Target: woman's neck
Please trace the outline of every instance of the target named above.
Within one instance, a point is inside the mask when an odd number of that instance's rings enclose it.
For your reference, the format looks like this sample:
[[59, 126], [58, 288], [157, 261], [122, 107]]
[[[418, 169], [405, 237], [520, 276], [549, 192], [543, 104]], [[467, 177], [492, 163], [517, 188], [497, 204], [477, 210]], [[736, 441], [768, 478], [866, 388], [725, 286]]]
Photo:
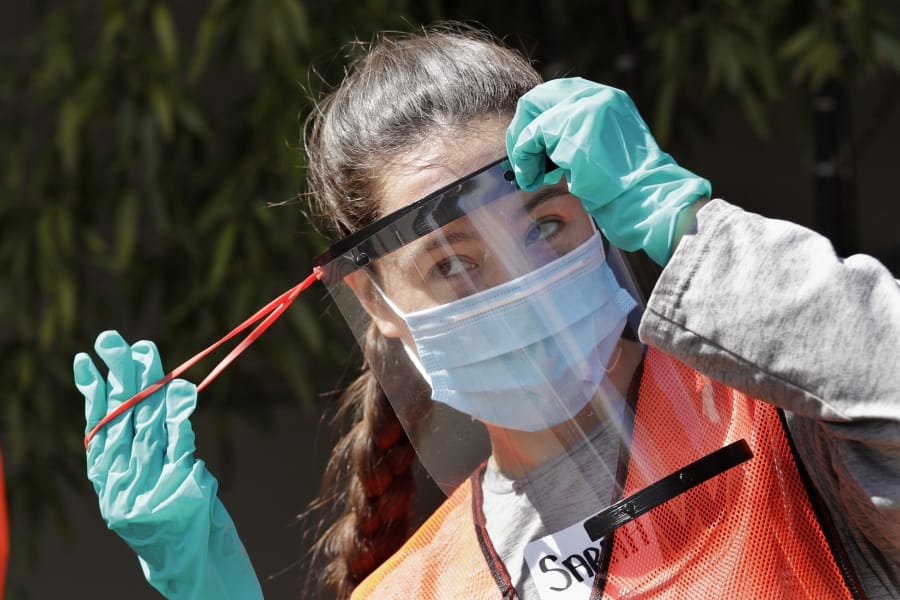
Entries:
[[[518, 479], [544, 463], [563, 454], [576, 444], [583, 440], [607, 418], [608, 412], [601, 409], [603, 402], [595, 398], [571, 419], [553, 427], [535, 432], [528, 432], [486, 425], [492, 446], [492, 458], [500, 472], [511, 479]], [[635, 370], [642, 359], [643, 347], [637, 343], [620, 339], [606, 375], [620, 396], [626, 396]]]

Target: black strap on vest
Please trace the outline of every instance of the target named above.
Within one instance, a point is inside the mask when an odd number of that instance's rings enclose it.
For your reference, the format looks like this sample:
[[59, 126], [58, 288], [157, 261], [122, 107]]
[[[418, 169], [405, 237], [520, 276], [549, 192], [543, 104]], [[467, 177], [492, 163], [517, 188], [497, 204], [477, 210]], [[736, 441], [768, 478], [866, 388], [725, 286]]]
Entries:
[[596, 541], [665, 502], [712, 478], [752, 458], [753, 454], [746, 440], [741, 439], [691, 463], [679, 470], [617, 502], [585, 521], [584, 528], [592, 541]]

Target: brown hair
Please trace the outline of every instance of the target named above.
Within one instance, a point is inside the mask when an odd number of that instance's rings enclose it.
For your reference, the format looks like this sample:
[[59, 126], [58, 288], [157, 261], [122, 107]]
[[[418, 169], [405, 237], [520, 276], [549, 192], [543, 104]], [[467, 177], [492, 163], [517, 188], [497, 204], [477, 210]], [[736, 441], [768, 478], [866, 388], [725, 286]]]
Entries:
[[[377, 175], [399, 157], [409, 156], [428, 142], [495, 115], [512, 116], [518, 98], [541, 81], [529, 61], [485, 33], [458, 26], [441, 26], [417, 35], [382, 35], [374, 41], [366, 55], [349, 69], [341, 85], [322, 100], [307, 122], [308, 185], [319, 215], [326, 228], [339, 237], [354, 232], [382, 216]], [[414, 486], [411, 468], [415, 454], [405, 432], [388, 401], [383, 386], [392, 386], [391, 381], [377, 381], [373, 373], [396, 374], [397, 378], [416, 377], [397, 340], [386, 339], [371, 325], [364, 342], [362, 371], [342, 395], [339, 416], [349, 416], [355, 423], [334, 449], [326, 471], [323, 493], [313, 506], [338, 505], [343, 513], [315, 544], [314, 557], [325, 562], [320, 582], [342, 598], [348, 597], [357, 584], [387, 558], [408, 538]]]

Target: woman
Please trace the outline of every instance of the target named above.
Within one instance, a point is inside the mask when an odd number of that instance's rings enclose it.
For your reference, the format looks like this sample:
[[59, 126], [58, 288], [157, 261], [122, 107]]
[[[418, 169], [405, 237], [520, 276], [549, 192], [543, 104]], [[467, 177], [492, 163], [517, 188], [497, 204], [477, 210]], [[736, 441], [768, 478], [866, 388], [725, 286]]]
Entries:
[[[319, 261], [319, 273], [365, 349], [365, 369], [345, 393], [345, 409], [362, 417], [334, 453], [329, 473], [341, 480], [327, 493], [345, 500], [346, 512], [318, 543], [328, 563], [327, 583], [342, 597], [625, 597], [630, 595], [747, 597], [895, 597], [900, 592], [900, 391], [897, 385], [900, 291], [888, 271], [866, 256], [839, 261], [823, 238], [793, 225], [757, 218], [719, 200], [708, 202], [709, 184], [661, 153], [627, 95], [580, 79], [541, 83], [528, 61], [482, 35], [429, 32], [426, 36], [381, 39], [315, 113], [307, 142], [313, 196], [339, 240]], [[211, 528], [191, 527], [197, 545], [210, 551], [182, 570], [162, 535], [149, 542], [131, 530], [147, 513], [110, 481], [123, 439], [153, 438], [151, 425], [167, 410], [175, 430], [184, 432], [194, 399], [190, 386], [172, 383], [150, 408], [138, 406], [131, 429], [117, 422], [89, 447], [89, 472], [100, 495], [104, 515], [136, 550], [153, 585], [173, 595], [227, 594], [251, 570], [214, 488], [214, 481], [181, 445], [182, 480], [201, 483], [203, 505], [220, 516]], [[109, 335], [97, 341], [113, 380], [138, 380], [133, 390], [111, 386], [116, 400], [154, 380], [159, 368], [154, 348], [136, 345], [137, 351]], [[412, 446], [436, 481], [452, 493], [448, 501], [408, 541]], [[613, 246], [643, 251], [665, 267], [641, 317], [636, 294]], [[76, 357], [76, 382], [88, 398], [89, 426], [108, 410], [102, 380], [86, 357]], [[491, 455], [468, 479], [459, 459], [483, 433]], [[150, 488], [171, 490], [164, 467]], [[640, 317], [641, 347], [627, 321]], [[209, 526], [201, 509], [183, 520]], [[116, 375], [116, 368], [138, 369], [140, 377]], [[210, 581], [209, 588], [190, 588], [186, 581]], [[154, 531], [170, 527], [173, 519], [154, 522]]]

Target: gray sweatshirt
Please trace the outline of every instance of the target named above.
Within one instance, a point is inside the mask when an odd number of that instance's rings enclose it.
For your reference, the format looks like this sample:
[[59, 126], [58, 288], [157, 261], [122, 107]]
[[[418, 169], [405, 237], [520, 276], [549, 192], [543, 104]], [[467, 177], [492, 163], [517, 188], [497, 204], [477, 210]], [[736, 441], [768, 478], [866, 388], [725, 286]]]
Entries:
[[[639, 330], [642, 339], [712, 378], [785, 409], [797, 451], [829, 509], [852, 564], [870, 598], [900, 598], [900, 285], [880, 263], [868, 256], [837, 257], [827, 239], [797, 225], [753, 215], [717, 199], [698, 211], [697, 234], [685, 236], [662, 274], [650, 298]], [[512, 576], [519, 595], [526, 599], [539, 597], [522, 560], [524, 545], [572, 523], [547, 521], [546, 514], [586, 516], [572, 513], [571, 490], [553, 479], [561, 476], [558, 468], [530, 476], [528, 482], [509, 481], [490, 464], [484, 478], [484, 510], [489, 535]], [[567, 459], [589, 481], [595, 477], [609, 485], [609, 472], [590, 473], [592, 459], [580, 460], [576, 454]], [[546, 508], [543, 519], [533, 508], [536, 499]]]

